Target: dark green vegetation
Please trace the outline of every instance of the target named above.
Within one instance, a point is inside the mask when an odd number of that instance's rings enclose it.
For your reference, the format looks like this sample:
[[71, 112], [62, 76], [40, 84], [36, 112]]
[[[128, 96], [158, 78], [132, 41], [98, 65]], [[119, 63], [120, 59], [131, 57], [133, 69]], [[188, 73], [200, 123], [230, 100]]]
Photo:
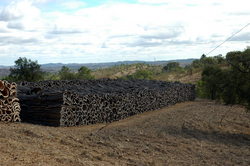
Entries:
[[86, 67], [82, 66], [82, 67], [78, 69], [78, 73], [71, 72], [71, 71], [68, 67], [64, 66], [63, 66], [61, 70], [60, 70], [58, 74], [61, 80], [66, 80], [81, 79], [94, 79], [94, 76], [91, 75], [91, 70], [90, 70]]
[[[233, 51], [227, 53], [225, 59], [221, 59], [222, 57], [218, 57], [213, 61], [209, 61], [209, 63], [205, 63], [202, 72], [202, 78], [197, 84], [197, 89], [196, 91], [198, 96], [203, 97], [210, 98], [213, 100], [221, 100], [228, 104], [241, 104], [246, 106], [249, 111], [250, 97], [250, 50], [249, 48], [242, 51]], [[225, 61], [229, 67], [222, 69], [219, 64]]]
[[44, 78], [45, 73], [42, 70], [41, 72], [41, 67], [38, 63], [37, 61], [31, 61], [31, 60], [24, 57], [25, 58], [21, 58], [21, 56], [19, 59], [15, 61], [15, 66], [14, 68], [10, 68], [10, 75], [5, 78], [6, 80], [10, 81], [14, 81], [16, 82], [24, 80], [31, 82], [34, 82], [43, 80]]
[[162, 72], [178, 72], [183, 71], [183, 70], [182, 66], [181, 68], [179, 62], [171, 62], [169, 63], [165, 66], [163, 67]]

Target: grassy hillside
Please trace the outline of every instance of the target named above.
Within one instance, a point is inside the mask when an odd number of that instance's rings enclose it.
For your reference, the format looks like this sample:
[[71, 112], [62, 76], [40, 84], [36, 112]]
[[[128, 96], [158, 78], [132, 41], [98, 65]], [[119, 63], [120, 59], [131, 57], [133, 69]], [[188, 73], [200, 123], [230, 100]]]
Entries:
[[162, 70], [164, 66], [160, 65], [153, 65], [139, 64], [135, 64], [133, 65], [115, 66], [103, 69], [94, 70], [93, 69], [92, 74], [96, 79], [105, 78], [122, 78], [136, 73], [140, 70], [147, 70], [152, 72], [153, 79], [160, 81], [172, 81], [170, 82], [179, 81], [185, 83], [189, 82], [194, 83], [201, 79], [201, 69], [199, 70], [195, 70], [191, 76], [184, 68], [180, 71], [166, 72], [162, 72]]

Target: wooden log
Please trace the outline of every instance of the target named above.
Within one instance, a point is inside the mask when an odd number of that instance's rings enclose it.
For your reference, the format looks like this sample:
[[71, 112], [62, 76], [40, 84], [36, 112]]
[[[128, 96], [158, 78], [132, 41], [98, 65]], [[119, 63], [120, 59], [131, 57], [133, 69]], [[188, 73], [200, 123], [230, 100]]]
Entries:
[[[49, 105], [61, 105], [61, 118], [68, 119], [74, 119], [78, 122], [73, 122], [78, 125], [79, 117], [83, 117], [89, 121], [85, 123], [94, 123], [108, 121], [119, 120], [123, 118], [147, 111], [164, 107], [169, 105], [168, 98], [172, 98], [171, 102], [177, 103], [178, 102], [182, 102], [191, 98], [186, 95], [190, 92], [190, 86], [155, 81], [137, 80], [124, 81], [114, 80], [108, 82], [104, 80], [90, 81], [80, 82], [82, 81], [72, 81], [68, 82], [59, 81], [59, 84], [53, 83], [59, 87], [57, 91], [55, 87], [51, 89], [47, 87], [48, 83], [31, 84], [34, 86], [41, 86], [45, 88], [42, 94], [41, 93], [38, 100], [30, 100], [22, 101], [21, 107], [27, 108], [32, 106], [32, 109], [38, 109], [35, 111], [45, 111]], [[107, 110], [103, 108], [108, 108], [111, 106], [117, 110]], [[50, 93], [56, 92], [58, 93], [54, 96]], [[66, 105], [71, 106], [69, 109], [64, 107]], [[83, 88], [78, 86], [80, 85], [87, 85]], [[83, 110], [87, 112], [81, 113], [77, 112]], [[67, 124], [68, 125], [72, 125], [73, 121]], [[194, 96], [195, 92], [194, 92], [189, 96]], [[120, 109], [127, 113], [121, 113]], [[71, 112], [75, 112], [75, 115], [72, 115]], [[28, 90], [24, 90], [22, 95]], [[103, 110], [107, 114], [102, 114]], [[55, 101], [51, 102], [53, 97]], [[92, 116], [98, 116], [95, 118]]]

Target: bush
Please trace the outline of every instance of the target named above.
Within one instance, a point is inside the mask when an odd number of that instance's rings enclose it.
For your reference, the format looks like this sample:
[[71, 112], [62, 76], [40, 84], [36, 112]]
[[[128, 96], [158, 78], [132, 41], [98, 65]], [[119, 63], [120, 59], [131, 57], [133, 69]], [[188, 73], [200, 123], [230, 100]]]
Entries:
[[163, 67], [162, 72], [167, 72], [165, 71], [172, 72], [176, 72], [182, 70], [182, 67], [179, 66], [179, 62], [170, 62], [165, 66]]
[[153, 77], [153, 72], [152, 72], [148, 70], [140, 70], [136, 73], [135, 73], [134, 77], [137, 79], [149, 79], [147, 80], [151, 79], [155, 79]]

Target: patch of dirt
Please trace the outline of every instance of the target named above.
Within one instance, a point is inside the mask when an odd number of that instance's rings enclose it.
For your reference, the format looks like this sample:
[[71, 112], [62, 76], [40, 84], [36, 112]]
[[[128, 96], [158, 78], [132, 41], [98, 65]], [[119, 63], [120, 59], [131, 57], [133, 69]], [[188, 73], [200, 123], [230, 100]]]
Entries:
[[148, 112], [125, 119], [118, 122], [103, 124], [98, 124], [81, 127], [51, 127], [22, 123], [0, 123], [0, 157], [1, 165], [88, 165], [141, 165], [139, 166], [165, 165], [250, 165], [250, 114], [245, 112], [244, 108], [237, 106], [227, 106], [207, 100], [198, 99], [192, 102], [181, 103], [174, 106]]
[[112, 78], [115, 78], [116, 76], [120, 77], [128, 75], [132, 75], [132, 74], [136, 73], [137, 70], [134, 68], [133, 68], [129, 70], [123, 70], [123, 72], [119, 72], [113, 75], [112, 74]]
[[175, 79], [175, 76], [171, 74], [168, 76], [168, 80], [171, 81], [175, 81], [174, 77]]

